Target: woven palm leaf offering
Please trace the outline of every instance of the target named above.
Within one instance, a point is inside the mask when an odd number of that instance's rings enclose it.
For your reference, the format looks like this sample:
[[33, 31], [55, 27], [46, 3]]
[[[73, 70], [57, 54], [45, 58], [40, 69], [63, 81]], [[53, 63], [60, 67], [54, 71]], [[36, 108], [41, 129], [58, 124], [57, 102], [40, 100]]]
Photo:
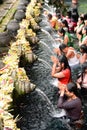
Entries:
[[9, 55], [13, 55], [16, 54], [19, 58], [21, 56], [22, 50], [22, 46], [18, 41], [14, 43], [13, 43], [8, 52]]
[[16, 40], [17, 38], [17, 40], [20, 39], [24, 39], [25, 37], [25, 30], [26, 32], [25, 27], [22, 27], [24, 28], [20, 28], [17, 32]]
[[21, 23], [20, 24], [20, 28], [23, 28], [28, 29], [29, 25], [30, 25], [30, 21], [27, 19], [23, 19]]
[[15, 82], [15, 88], [17, 92], [19, 95], [23, 95], [27, 93], [32, 92], [35, 88], [36, 86], [30, 82], [29, 78], [28, 78], [24, 69], [25, 68], [18, 68], [17, 71], [17, 78]]
[[33, 63], [36, 59], [37, 61], [37, 57], [32, 51], [30, 52], [25, 53], [26, 62]]
[[16, 118], [15, 120], [12, 114], [11, 114], [6, 111], [1, 115], [3, 119], [4, 129], [5, 130], [21, 130], [17, 128], [16, 123]]
[[[28, 7], [27, 5], [26, 14], [26, 19], [29, 19], [30, 20], [30, 24], [31, 26], [30, 27], [35, 31], [40, 30], [40, 28], [36, 22], [34, 18], [35, 16], [34, 17], [35, 13], [34, 15], [34, 10], [32, 6], [32, 3], [30, 7], [30, 4]], [[38, 12], [39, 12], [39, 11], [38, 10]]]

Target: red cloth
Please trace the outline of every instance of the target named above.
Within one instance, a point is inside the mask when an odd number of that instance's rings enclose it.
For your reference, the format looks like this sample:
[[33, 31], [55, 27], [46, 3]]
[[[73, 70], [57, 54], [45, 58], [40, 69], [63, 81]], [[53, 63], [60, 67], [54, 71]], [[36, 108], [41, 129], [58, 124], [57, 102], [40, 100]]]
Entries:
[[71, 73], [69, 69], [68, 68], [62, 71], [65, 76], [65, 77], [57, 79], [63, 84], [68, 84], [71, 80]]

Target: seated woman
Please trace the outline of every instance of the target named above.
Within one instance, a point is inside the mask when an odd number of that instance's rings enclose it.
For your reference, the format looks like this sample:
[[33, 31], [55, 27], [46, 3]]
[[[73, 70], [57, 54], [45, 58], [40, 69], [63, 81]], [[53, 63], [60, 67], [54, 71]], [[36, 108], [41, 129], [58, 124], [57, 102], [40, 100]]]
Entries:
[[66, 19], [62, 19], [61, 21], [62, 25], [62, 27], [66, 32], [70, 32], [69, 31], [68, 23]]
[[65, 44], [69, 46], [73, 46], [72, 39], [72, 37], [69, 32], [67, 32], [62, 28], [61, 27], [58, 31], [58, 35], [61, 37], [56, 39], [55, 40]]
[[82, 96], [85, 96], [86, 95], [87, 97], [87, 62], [86, 62], [82, 64], [82, 70], [81, 75], [77, 80], [78, 88], [82, 89], [81, 90], [81, 91]]
[[[65, 55], [61, 55], [57, 57], [59, 58], [58, 59], [53, 56], [51, 56], [52, 62], [53, 60], [52, 72], [51, 73], [52, 77], [57, 78], [58, 79], [58, 83], [62, 84], [66, 84], [65, 85], [69, 83], [71, 80], [71, 70], [66, 57]], [[58, 87], [60, 90], [59, 86], [58, 84]]]
[[77, 38], [79, 39], [79, 36], [80, 38], [82, 31], [83, 26], [84, 28], [84, 18], [80, 16], [78, 19], [77, 25], [74, 30], [76, 33]]
[[82, 34], [79, 40], [79, 46], [83, 45], [83, 44], [87, 45], [87, 26], [84, 26], [82, 30]]
[[[74, 122], [80, 119], [81, 115], [82, 107], [81, 99], [79, 98], [77, 90], [77, 86], [76, 83], [72, 82], [71, 82], [67, 84], [67, 87], [64, 86], [63, 88], [63, 84], [60, 88], [61, 88], [60, 91], [60, 95], [58, 101], [58, 108], [64, 109], [66, 112], [66, 118], [70, 119], [70, 123], [73, 122]], [[67, 96], [67, 98], [64, 97]]]
[[87, 61], [87, 46], [84, 44], [80, 46], [80, 50], [81, 54], [79, 60], [80, 64], [82, 64]]

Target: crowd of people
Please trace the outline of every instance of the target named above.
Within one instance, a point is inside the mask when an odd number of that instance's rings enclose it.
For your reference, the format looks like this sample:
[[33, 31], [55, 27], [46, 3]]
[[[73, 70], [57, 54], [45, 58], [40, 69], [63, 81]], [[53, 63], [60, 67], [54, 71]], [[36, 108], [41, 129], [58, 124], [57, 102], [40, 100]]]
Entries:
[[[61, 108], [65, 110], [67, 114], [66, 114], [68, 118], [72, 121], [75, 121], [80, 119], [81, 118], [82, 110], [82, 98], [84, 98], [84, 95], [87, 96], [87, 14], [79, 14], [77, 8], [75, 7], [68, 9], [66, 16], [62, 16], [61, 12], [58, 10], [56, 10], [56, 15], [52, 15], [50, 12], [47, 16], [50, 26], [55, 30], [58, 35], [58, 38], [55, 39], [56, 42], [57, 40], [60, 44], [58, 48], [56, 48], [53, 50], [56, 54], [56, 56], [51, 56], [51, 59], [53, 63], [52, 69], [51, 76], [58, 79], [58, 91], [59, 95], [58, 100], [58, 108]], [[72, 77], [72, 72], [78, 72], [76, 73], [76, 77], [74, 80]], [[73, 35], [76, 37], [77, 41], [77, 43], [74, 43], [72, 39], [74, 39], [73, 38], [72, 34]], [[75, 44], [76, 44], [78, 48], [76, 51]], [[80, 71], [80, 75], [79, 72], [77, 70], [78, 68]]]

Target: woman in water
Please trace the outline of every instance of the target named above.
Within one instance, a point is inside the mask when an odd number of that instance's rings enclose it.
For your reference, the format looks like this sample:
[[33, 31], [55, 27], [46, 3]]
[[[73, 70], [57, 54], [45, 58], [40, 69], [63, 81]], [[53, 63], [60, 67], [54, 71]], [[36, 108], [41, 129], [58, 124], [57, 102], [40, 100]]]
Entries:
[[[58, 108], [64, 109], [66, 112], [66, 119], [67, 117], [70, 121], [71, 122], [69, 123], [74, 122], [80, 119], [81, 115], [82, 107], [81, 99], [79, 98], [77, 90], [77, 86], [76, 83], [72, 82], [71, 82], [69, 83], [68, 83], [66, 87], [64, 86], [63, 88], [63, 84], [60, 88], [61, 88], [60, 93], [60, 95], [58, 101]], [[65, 97], [66, 95], [66, 99]]]
[[62, 28], [61, 27], [58, 31], [58, 35], [61, 37], [56, 39], [55, 40], [65, 44], [69, 46], [73, 46], [72, 39], [72, 37], [69, 32], [66, 31]]
[[87, 45], [87, 26], [84, 26], [82, 30], [82, 34], [79, 40], [79, 46], [83, 45], [83, 44]]
[[60, 44], [59, 48], [55, 49], [55, 51], [58, 55], [63, 54], [67, 57], [69, 65], [70, 65], [72, 73], [72, 78], [75, 82], [80, 69], [79, 59], [78, 54], [74, 48], [72, 47], [68, 47], [68, 46], [64, 44]]
[[[71, 70], [66, 57], [65, 55], [61, 55], [59, 56], [57, 57], [59, 58], [55, 58], [53, 55], [51, 58], [53, 62], [52, 71], [51, 73], [52, 77], [57, 78], [58, 79], [58, 83], [61, 84], [65, 84], [65, 85], [69, 83], [71, 80]], [[60, 88], [59, 87], [61, 86], [58, 85], [59, 90]]]
[[81, 54], [79, 60], [80, 64], [82, 64], [87, 61], [87, 46], [84, 44], [80, 46], [80, 50]]

